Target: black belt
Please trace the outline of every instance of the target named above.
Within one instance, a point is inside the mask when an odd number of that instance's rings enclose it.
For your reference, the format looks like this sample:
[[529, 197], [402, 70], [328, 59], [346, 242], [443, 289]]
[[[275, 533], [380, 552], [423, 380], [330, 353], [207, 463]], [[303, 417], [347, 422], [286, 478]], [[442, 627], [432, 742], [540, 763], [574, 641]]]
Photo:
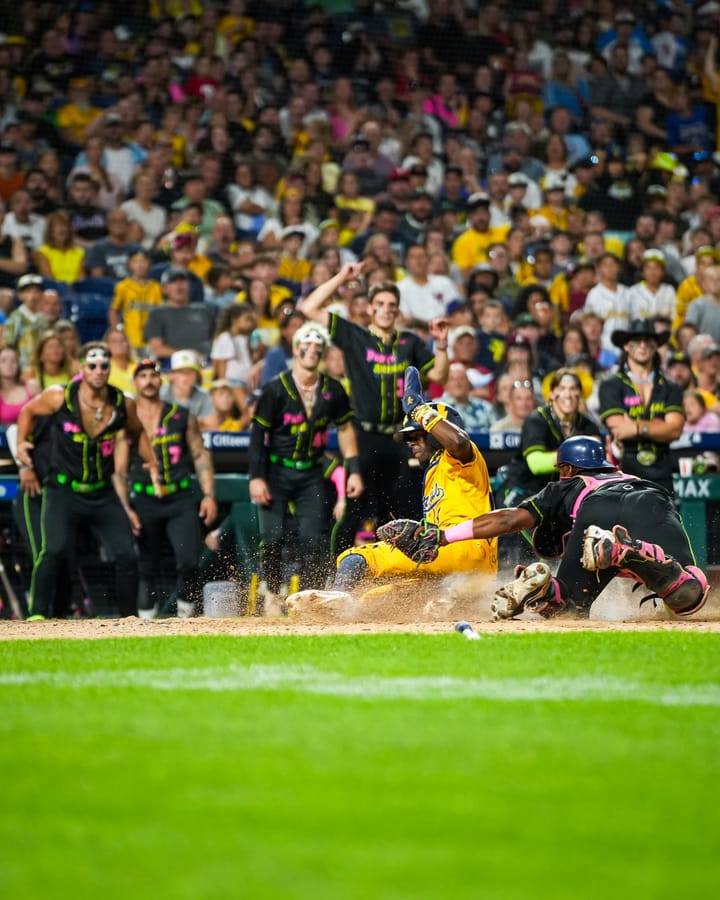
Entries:
[[386, 435], [392, 435], [402, 426], [399, 424], [387, 424], [385, 425], [377, 423], [365, 421], [359, 421], [359, 425], [362, 430], [369, 433], [376, 433]]
[[153, 484], [135, 483], [132, 484], [132, 490], [137, 494], [144, 494], [163, 497], [171, 495], [183, 490], [190, 488], [191, 482], [189, 478], [184, 478], [177, 482], [171, 482], [166, 484], [160, 485], [158, 490]]
[[75, 480], [64, 474], [59, 473], [55, 476], [59, 485], [70, 487], [74, 492], [81, 493], [90, 493], [98, 491], [106, 487], [108, 482], [105, 479], [95, 483], [86, 483]]
[[275, 454], [270, 454], [269, 458], [272, 463], [285, 467], [301, 471], [309, 470], [319, 465], [322, 460], [295, 460], [280, 457]]

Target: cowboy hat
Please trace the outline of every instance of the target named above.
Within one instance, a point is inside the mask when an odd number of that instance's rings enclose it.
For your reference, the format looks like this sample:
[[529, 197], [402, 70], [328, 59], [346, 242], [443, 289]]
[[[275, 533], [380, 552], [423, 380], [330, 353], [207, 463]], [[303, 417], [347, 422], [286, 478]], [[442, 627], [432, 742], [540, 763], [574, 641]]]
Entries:
[[662, 332], [656, 332], [653, 323], [652, 319], [643, 319], [641, 320], [634, 320], [630, 325], [629, 329], [618, 329], [612, 332], [611, 337], [611, 341], [613, 345], [621, 349], [630, 341], [641, 337], [652, 338], [656, 343], [658, 347], [664, 345], [670, 337], [670, 333], [666, 331]]

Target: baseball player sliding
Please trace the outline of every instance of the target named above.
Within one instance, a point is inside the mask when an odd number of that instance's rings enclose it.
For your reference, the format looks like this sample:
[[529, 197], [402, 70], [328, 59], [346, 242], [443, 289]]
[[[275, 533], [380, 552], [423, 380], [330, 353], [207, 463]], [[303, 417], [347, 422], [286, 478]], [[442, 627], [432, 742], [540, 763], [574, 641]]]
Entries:
[[515, 569], [515, 579], [497, 590], [491, 606], [496, 619], [512, 618], [527, 610], [549, 617], [570, 608], [586, 616], [592, 603], [615, 575], [627, 576], [648, 587], [651, 596], [658, 596], [676, 615], [687, 616], [699, 611], [706, 599], [709, 587], [705, 575], [697, 566], [684, 528], [669, 494], [655, 483], [623, 473], [607, 460], [599, 439], [580, 435], [564, 441], [559, 447], [556, 464], [561, 478], [515, 507], [492, 511], [445, 529], [427, 521], [397, 520], [380, 527], [377, 535], [412, 559], [426, 565], [446, 547], [461, 542], [488, 538], [532, 528], [535, 549], [540, 557], [562, 557], [555, 578], [544, 561]]
[[[420, 530], [430, 527], [437, 530], [451, 528], [478, 510], [489, 512], [492, 508], [488, 469], [483, 456], [464, 430], [462, 418], [453, 407], [440, 403], [426, 403], [423, 398], [420, 376], [416, 367], [408, 367], [405, 373], [402, 402], [406, 416], [402, 426], [395, 434], [395, 440], [406, 442], [412, 454], [425, 468], [423, 500], [424, 524], [414, 523]], [[393, 543], [381, 540], [366, 546], [350, 548], [339, 555], [333, 589], [337, 592], [347, 592], [368, 579], [416, 574], [438, 576], [471, 571], [495, 575], [497, 571], [497, 537], [491, 536], [469, 541], [461, 546], [444, 546], [438, 549], [436, 541], [427, 557], [411, 559], [394, 550]], [[302, 591], [288, 598], [288, 607], [298, 606], [305, 599], [319, 597], [317, 591]]]

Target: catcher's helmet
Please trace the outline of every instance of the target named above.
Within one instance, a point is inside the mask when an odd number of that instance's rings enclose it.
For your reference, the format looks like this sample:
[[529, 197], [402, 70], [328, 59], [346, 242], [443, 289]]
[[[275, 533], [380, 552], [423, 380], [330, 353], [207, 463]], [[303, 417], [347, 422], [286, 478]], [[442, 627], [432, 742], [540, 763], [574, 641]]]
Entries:
[[[439, 402], [436, 401], [426, 404], [436, 410], [440, 417], [455, 425], [464, 431], [465, 429], [464, 422], [460, 413], [452, 406]], [[395, 433], [394, 437], [398, 442], [406, 441], [414, 434], [421, 432], [425, 434], [424, 429], [408, 415], [406, 415], [401, 428]], [[430, 435], [428, 435], [428, 443], [436, 449], [440, 449], [440, 444]]]
[[559, 447], [557, 453], [556, 466], [569, 465], [582, 469], [615, 469], [616, 467], [606, 459], [602, 443], [598, 438], [585, 436], [577, 436], [566, 439]]

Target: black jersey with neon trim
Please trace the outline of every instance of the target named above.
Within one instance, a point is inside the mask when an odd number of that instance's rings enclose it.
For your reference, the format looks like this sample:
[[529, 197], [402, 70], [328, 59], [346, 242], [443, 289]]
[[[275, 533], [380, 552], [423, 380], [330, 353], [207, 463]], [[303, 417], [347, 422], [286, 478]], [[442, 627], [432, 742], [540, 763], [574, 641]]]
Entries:
[[52, 425], [53, 452], [51, 466], [52, 474], [63, 475], [78, 483], [93, 484], [109, 479], [115, 470], [114, 453], [117, 436], [127, 426], [127, 411], [123, 393], [110, 385], [107, 386], [108, 396], [107, 403], [113, 410], [110, 420], [98, 435], [91, 437], [84, 431], [78, 394], [80, 381], [71, 381], [65, 389], [64, 403], [54, 415]]
[[363, 326], [348, 321], [333, 313], [330, 317], [329, 330], [333, 343], [343, 351], [347, 373], [351, 383], [351, 403], [359, 420], [385, 426], [400, 424], [403, 419], [402, 398], [404, 390], [404, 374], [408, 366], [414, 366], [423, 374], [427, 373], [434, 365], [434, 356], [421, 339], [411, 331], [394, 331], [389, 343]]
[[[164, 402], [156, 429], [152, 436], [148, 435], [159, 472], [160, 484], [170, 484], [175, 483], [194, 474], [194, 461], [187, 441], [188, 423], [191, 414], [188, 409], [175, 403]], [[142, 459], [134, 446], [129, 473], [132, 481], [147, 484], [152, 482]]]
[[[250, 477], [266, 477], [267, 463], [270, 455], [297, 463], [318, 463], [322, 461], [327, 441], [327, 432], [331, 425], [341, 426], [354, 418], [348, 396], [340, 382], [324, 374], [320, 374], [315, 403], [309, 416], [306, 411], [291, 373], [284, 372], [269, 381], [263, 389], [254, 413], [251, 430]], [[263, 443], [258, 442], [262, 435]]]

